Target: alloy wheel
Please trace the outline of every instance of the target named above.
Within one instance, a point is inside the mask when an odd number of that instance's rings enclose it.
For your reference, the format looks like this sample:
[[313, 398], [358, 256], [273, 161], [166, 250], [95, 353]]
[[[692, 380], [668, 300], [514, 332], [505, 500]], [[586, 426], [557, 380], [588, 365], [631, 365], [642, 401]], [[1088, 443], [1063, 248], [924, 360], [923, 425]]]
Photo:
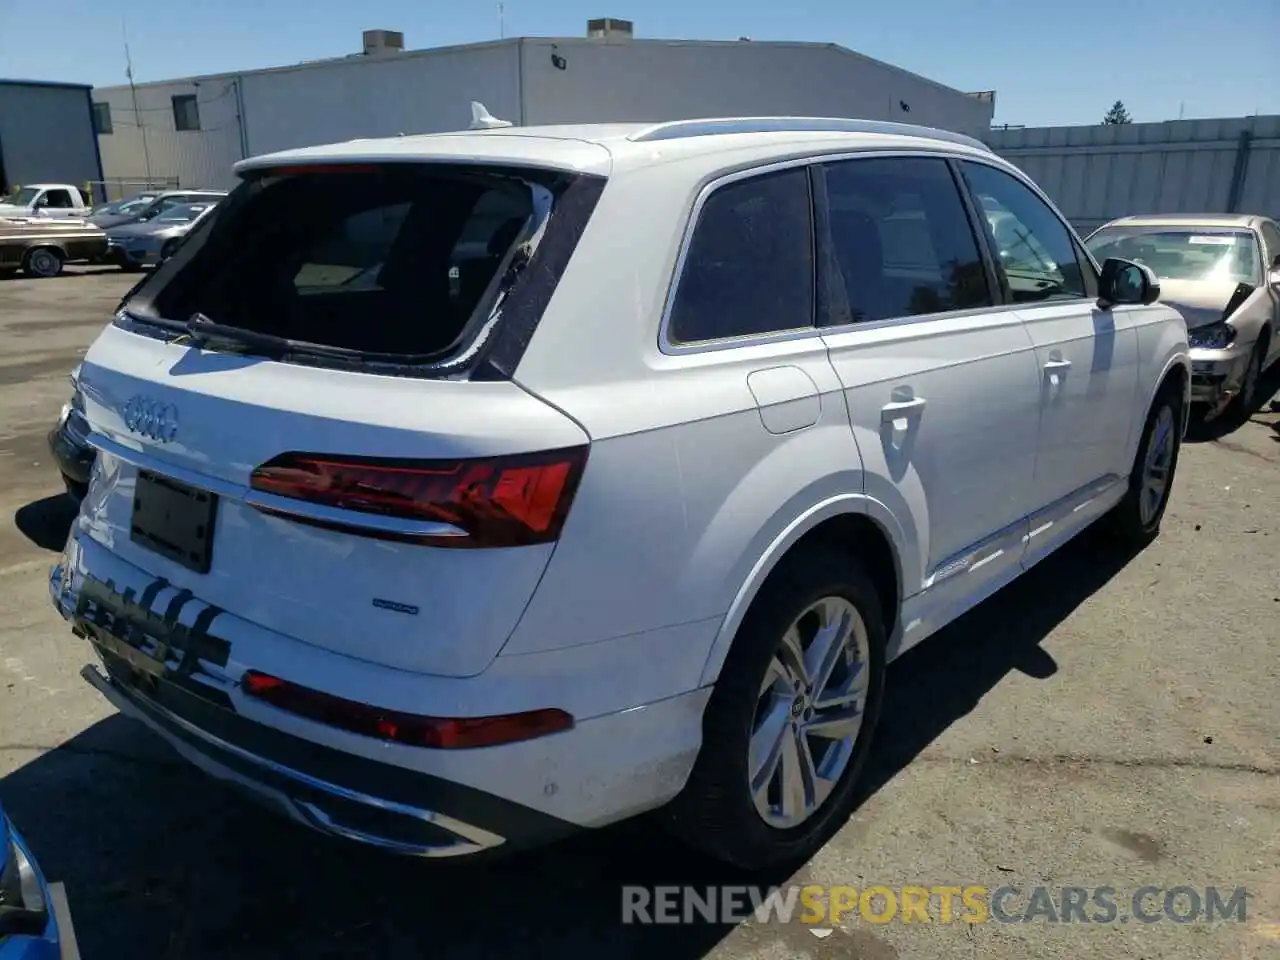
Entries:
[[1175, 449], [1174, 416], [1172, 408], [1167, 404], [1161, 407], [1152, 430], [1144, 457], [1141, 486], [1138, 503], [1140, 519], [1144, 527], [1154, 522], [1167, 495]]
[[772, 827], [788, 830], [805, 822], [824, 804], [852, 760], [866, 710], [870, 677], [870, 654], [867, 627], [854, 605], [842, 597], [831, 596], [818, 600], [805, 609], [783, 635], [762, 679], [749, 742], [749, 786], [757, 813]]

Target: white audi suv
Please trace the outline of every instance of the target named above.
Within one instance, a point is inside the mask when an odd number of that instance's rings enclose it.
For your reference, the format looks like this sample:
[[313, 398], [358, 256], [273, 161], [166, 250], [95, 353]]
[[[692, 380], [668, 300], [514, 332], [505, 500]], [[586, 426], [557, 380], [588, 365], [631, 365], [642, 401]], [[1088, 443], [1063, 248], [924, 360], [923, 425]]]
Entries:
[[1054, 206], [1024, 175], [973, 139], [932, 129], [849, 119], [746, 118], [642, 124], [487, 129], [306, 148], [240, 162], [240, 184], [126, 300], [85, 357], [79, 380], [95, 459], [89, 490], [50, 584], [55, 605], [97, 657], [83, 675], [124, 713], [143, 721], [194, 763], [321, 831], [411, 855], [444, 856], [526, 847], [656, 809], [689, 842], [750, 869], [812, 853], [847, 819], [881, 706], [886, 665], [1101, 518], [1132, 543], [1155, 536], [1168, 500], [1185, 423], [1190, 379], [1186, 328], [1145, 267], [1113, 259], [1098, 267]]

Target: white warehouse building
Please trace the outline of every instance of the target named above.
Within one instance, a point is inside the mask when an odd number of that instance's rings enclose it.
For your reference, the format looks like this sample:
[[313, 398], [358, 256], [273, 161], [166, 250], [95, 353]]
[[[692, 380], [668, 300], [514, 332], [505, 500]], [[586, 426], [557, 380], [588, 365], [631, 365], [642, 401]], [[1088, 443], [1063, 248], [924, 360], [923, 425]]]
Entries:
[[965, 93], [833, 44], [821, 43], [636, 39], [629, 21], [590, 20], [586, 36], [573, 38], [522, 38], [405, 52], [402, 33], [382, 30], [365, 31], [363, 53], [283, 67], [95, 89], [93, 95], [103, 170], [113, 196], [129, 192], [130, 184], [165, 181], [186, 187], [226, 187], [235, 183], [231, 165], [242, 158], [290, 148], [362, 138], [459, 130], [471, 123], [470, 102], [481, 101], [494, 116], [522, 125], [570, 122], [655, 121], [741, 115], [797, 115], [863, 118], [925, 124], [982, 137], [988, 131], [994, 108], [994, 93]]

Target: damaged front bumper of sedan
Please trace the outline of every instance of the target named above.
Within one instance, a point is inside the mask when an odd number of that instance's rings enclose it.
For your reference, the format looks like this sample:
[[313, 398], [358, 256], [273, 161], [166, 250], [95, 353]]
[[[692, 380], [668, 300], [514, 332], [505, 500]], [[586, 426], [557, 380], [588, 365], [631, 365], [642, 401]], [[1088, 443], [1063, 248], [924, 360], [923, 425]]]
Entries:
[[1239, 394], [1252, 358], [1253, 343], [1240, 343], [1234, 326], [1224, 322], [1190, 331], [1190, 357], [1192, 365], [1192, 380], [1191, 395], [1192, 403], [1206, 404], [1210, 416], [1219, 415]]

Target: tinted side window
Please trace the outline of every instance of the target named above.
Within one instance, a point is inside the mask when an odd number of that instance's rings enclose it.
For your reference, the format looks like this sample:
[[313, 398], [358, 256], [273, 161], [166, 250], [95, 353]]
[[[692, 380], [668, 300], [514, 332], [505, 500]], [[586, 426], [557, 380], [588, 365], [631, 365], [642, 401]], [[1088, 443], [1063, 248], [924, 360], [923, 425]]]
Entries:
[[703, 205], [685, 259], [672, 308], [668, 335], [672, 342], [681, 343], [757, 335], [807, 327], [813, 324], [813, 246], [808, 172], [801, 167], [735, 182], [715, 190]]
[[[963, 204], [962, 197], [945, 160], [933, 158], [886, 158], [843, 161], [826, 167], [827, 209], [831, 241], [830, 267], [836, 275], [826, 289], [833, 291], [833, 323], [862, 322], [992, 305], [993, 301], [979, 247]], [[847, 303], [839, 303], [842, 292]]]
[[47, 192], [48, 204], [49, 208], [62, 209], [69, 209], [74, 207], [74, 203], [70, 194], [66, 189], [52, 189]]
[[1005, 172], [984, 164], [964, 162], [962, 166], [974, 198], [985, 218], [994, 240], [999, 267], [1007, 278], [1010, 294], [1015, 303], [1087, 297], [1088, 293], [1075, 246], [1065, 225], [1037, 195], [1017, 179]]

